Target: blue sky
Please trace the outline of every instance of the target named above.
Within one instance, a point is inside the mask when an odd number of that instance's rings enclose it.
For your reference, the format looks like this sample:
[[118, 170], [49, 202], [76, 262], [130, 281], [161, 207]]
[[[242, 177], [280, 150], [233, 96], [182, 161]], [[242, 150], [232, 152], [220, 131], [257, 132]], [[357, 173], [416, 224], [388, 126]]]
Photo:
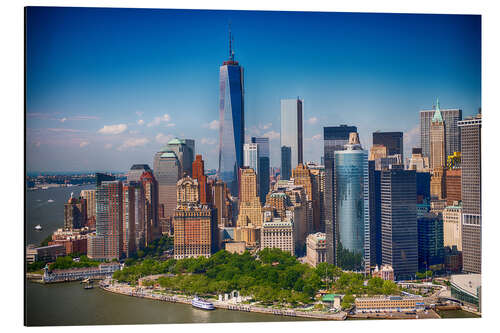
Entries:
[[438, 96], [442, 108], [462, 108], [464, 116], [474, 114], [481, 105], [481, 17], [472, 15], [425, 15], [281, 12], [64, 8], [30, 7], [27, 14], [27, 65], [26, 163], [28, 171], [68, 171], [127, 170], [134, 163], [152, 163], [152, 156], [168, 139], [176, 136], [195, 139], [197, 153], [203, 154], [207, 168], [216, 168], [218, 159], [218, 68], [228, 56], [228, 22], [232, 24], [236, 60], [244, 67], [246, 136], [265, 135], [271, 138], [271, 165], [279, 166], [280, 99], [299, 96], [304, 99], [305, 160], [319, 160], [323, 150], [322, 127], [342, 124], [357, 125], [364, 148], [370, 149], [372, 132], [378, 130], [405, 131], [405, 153], [419, 144], [419, 109], [431, 109]]

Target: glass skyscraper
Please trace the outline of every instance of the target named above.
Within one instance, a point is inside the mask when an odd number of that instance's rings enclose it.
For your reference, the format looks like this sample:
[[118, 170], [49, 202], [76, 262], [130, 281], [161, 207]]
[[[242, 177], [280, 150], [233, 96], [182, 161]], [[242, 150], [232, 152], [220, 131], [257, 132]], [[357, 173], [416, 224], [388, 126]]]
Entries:
[[297, 98], [298, 99], [285, 99], [281, 100], [281, 122], [280, 143], [280, 147], [286, 146], [291, 148], [291, 169], [294, 169], [298, 164], [303, 163], [303, 101]]
[[237, 197], [238, 191], [238, 169], [243, 166], [244, 123], [244, 100], [243, 69], [234, 58], [234, 53], [231, 46], [231, 32], [230, 34], [229, 60], [223, 62], [223, 66], [220, 66], [219, 87], [219, 115], [220, 119], [219, 136], [219, 167], [218, 174], [221, 180], [226, 183], [232, 195]]
[[[338, 230], [337, 232], [339, 244], [339, 248], [343, 249], [337, 253], [337, 258], [339, 266], [346, 269], [362, 269], [362, 265], [364, 261], [365, 247], [367, 247], [367, 256], [370, 252], [369, 245], [369, 237], [366, 238], [367, 244], [365, 244], [365, 230], [370, 231], [368, 155], [368, 153], [359, 144], [347, 144], [346, 150], [336, 151], [334, 160], [335, 166], [334, 176], [335, 192], [335, 218], [337, 222]], [[369, 255], [367, 261], [368, 265], [370, 261]]]
[[265, 137], [252, 137], [251, 140], [252, 143], [256, 143], [258, 145], [259, 165], [258, 175], [259, 183], [259, 194], [261, 203], [264, 204], [269, 190], [270, 176], [270, 165], [269, 142], [269, 138]]

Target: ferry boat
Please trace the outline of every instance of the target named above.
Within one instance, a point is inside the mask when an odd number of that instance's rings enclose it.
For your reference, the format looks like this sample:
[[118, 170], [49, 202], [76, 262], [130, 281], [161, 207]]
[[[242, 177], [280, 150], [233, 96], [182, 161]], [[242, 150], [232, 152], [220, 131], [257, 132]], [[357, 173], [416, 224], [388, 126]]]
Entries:
[[33, 228], [38, 231], [42, 230], [42, 228], [40, 224], [37, 225]]
[[195, 296], [192, 301], [192, 306], [198, 308], [206, 310], [214, 310], [215, 308], [213, 304], [214, 303], [209, 302], [199, 298], [198, 296]]

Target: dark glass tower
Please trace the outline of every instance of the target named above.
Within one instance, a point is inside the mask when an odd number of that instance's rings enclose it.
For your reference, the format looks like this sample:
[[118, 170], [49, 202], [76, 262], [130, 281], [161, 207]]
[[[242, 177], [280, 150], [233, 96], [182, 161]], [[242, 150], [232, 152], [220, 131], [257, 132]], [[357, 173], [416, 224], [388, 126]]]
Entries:
[[220, 118], [219, 137], [219, 167], [218, 174], [221, 180], [226, 183], [232, 195], [237, 197], [238, 193], [238, 169], [243, 166], [244, 123], [244, 100], [243, 69], [234, 58], [234, 54], [232, 47], [231, 31], [229, 31], [229, 60], [223, 62], [223, 66], [220, 66], [219, 87], [219, 114]]
[[259, 186], [259, 194], [261, 203], [264, 204], [269, 191], [270, 175], [270, 166], [269, 143], [269, 138], [265, 137], [252, 137], [251, 140], [252, 143], [256, 143], [258, 145], [259, 157], [259, 168], [258, 172]]
[[341, 126], [328, 127], [324, 127], [324, 154], [325, 176], [325, 186], [324, 201], [323, 205], [325, 210], [325, 221], [324, 221], [326, 237], [327, 257], [327, 263], [336, 264], [336, 249], [337, 245], [336, 234], [334, 208], [334, 153], [338, 150], [344, 150], [344, 145], [348, 143], [349, 133], [353, 132], [357, 132], [357, 128], [354, 126], [340, 125]]
[[403, 146], [403, 132], [373, 132], [373, 145], [377, 144], [384, 145], [387, 149], [387, 155], [391, 155], [400, 154], [402, 162], [404, 160], [403, 155], [404, 151]]
[[291, 176], [291, 158], [292, 154], [291, 147], [286, 146], [282, 146], [281, 149], [281, 179], [284, 180], [289, 180]]

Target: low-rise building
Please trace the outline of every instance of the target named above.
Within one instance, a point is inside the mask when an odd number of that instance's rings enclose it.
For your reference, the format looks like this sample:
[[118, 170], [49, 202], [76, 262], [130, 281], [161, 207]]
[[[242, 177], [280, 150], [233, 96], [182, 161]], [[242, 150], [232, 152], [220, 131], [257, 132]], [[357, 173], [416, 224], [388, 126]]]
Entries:
[[423, 298], [419, 296], [412, 297], [392, 296], [385, 297], [378, 297], [360, 298], [356, 298], [355, 302], [356, 312], [359, 313], [384, 312], [406, 312], [421, 311], [425, 309], [425, 306]]
[[326, 262], [326, 234], [319, 232], [317, 233], [308, 235], [306, 242], [307, 246], [306, 251], [306, 262], [311, 266], [315, 267], [322, 262]]
[[55, 269], [51, 271], [46, 266], [44, 270], [43, 281], [47, 283], [56, 282], [81, 280], [89, 278], [99, 279], [104, 278], [111, 277], [114, 272], [121, 269], [121, 265], [117, 262], [111, 262], [109, 263], [101, 263], [99, 266], [78, 268], [62, 269]]
[[452, 275], [450, 279], [451, 287], [451, 295], [452, 297], [469, 304], [475, 306], [480, 310], [481, 295], [481, 274], [458, 274], [456, 275]]
[[60, 244], [54, 244], [56, 245], [51, 245], [40, 247], [36, 247], [33, 245], [28, 245], [26, 252], [26, 260], [28, 263], [32, 263], [36, 261], [43, 261], [45, 262], [54, 261], [57, 257], [66, 255], [66, 250], [64, 246]]
[[226, 242], [225, 245], [225, 250], [231, 253], [235, 253], [242, 254], [245, 252], [246, 248], [246, 243], [243, 241], [235, 241], [233, 242]]
[[372, 277], [378, 277], [384, 280], [394, 281], [394, 269], [389, 265], [382, 265], [379, 270], [378, 266], [374, 269], [372, 273]]
[[458, 251], [462, 251], [462, 206], [455, 202], [456, 205], [451, 206], [447, 206], [443, 211], [443, 224], [444, 242], [444, 246], [448, 246], [451, 247], [456, 246]]

